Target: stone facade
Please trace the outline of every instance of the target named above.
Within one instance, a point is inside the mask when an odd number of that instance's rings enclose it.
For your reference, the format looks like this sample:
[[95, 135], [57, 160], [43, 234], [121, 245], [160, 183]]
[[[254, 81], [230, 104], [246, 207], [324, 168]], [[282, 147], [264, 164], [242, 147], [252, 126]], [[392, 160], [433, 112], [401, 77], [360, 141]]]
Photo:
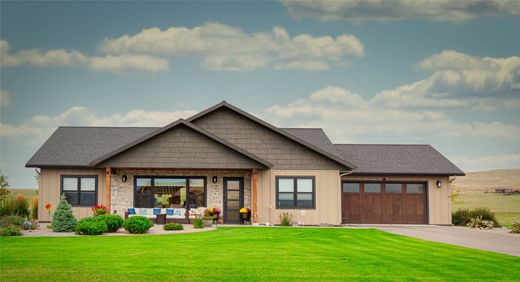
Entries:
[[[223, 210], [223, 177], [244, 177], [244, 207], [251, 208], [251, 170], [192, 170], [170, 169], [117, 169], [111, 178], [111, 210], [115, 210], [117, 214], [124, 215], [125, 211], [134, 205], [134, 176], [205, 176], [207, 180], [206, 195], [207, 193], [207, 207], [216, 207]], [[122, 175], [128, 176], [126, 182], [122, 182]], [[217, 176], [217, 183], [212, 182], [213, 176]]]

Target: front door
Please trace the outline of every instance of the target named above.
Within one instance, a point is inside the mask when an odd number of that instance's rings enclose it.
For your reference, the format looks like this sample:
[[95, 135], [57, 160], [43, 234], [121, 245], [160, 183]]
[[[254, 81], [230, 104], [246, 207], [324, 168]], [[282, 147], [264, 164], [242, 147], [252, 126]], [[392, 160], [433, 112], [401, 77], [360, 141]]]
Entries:
[[243, 207], [244, 203], [244, 198], [243, 194], [244, 190], [244, 177], [224, 177], [223, 181], [224, 183], [224, 193], [223, 197], [224, 209], [223, 211], [224, 215], [224, 222], [229, 224], [236, 223], [236, 224], [241, 222], [240, 217], [239, 210]]

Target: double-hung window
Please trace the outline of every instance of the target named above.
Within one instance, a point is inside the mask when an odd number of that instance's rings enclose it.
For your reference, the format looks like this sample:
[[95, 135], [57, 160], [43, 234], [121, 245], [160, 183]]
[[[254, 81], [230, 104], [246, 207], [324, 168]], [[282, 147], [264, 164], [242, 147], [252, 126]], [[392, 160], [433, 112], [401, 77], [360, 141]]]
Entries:
[[92, 206], [97, 204], [97, 192], [98, 188], [97, 181], [97, 176], [65, 176], [65, 175], [61, 177], [61, 194], [65, 196], [68, 203], [74, 206]]
[[278, 176], [276, 178], [276, 209], [315, 209], [315, 177], [311, 176], [294, 177]]

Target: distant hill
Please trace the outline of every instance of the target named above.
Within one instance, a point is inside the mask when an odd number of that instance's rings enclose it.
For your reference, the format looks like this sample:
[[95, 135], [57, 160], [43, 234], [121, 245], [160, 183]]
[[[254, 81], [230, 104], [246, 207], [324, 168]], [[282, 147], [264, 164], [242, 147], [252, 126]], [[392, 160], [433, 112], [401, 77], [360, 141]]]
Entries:
[[505, 188], [520, 189], [520, 169], [499, 169], [495, 170], [474, 172], [467, 172], [465, 176], [458, 176], [452, 183], [452, 190], [455, 190], [460, 193], [482, 193], [488, 191], [493, 193], [495, 188]]
[[36, 195], [38, 189], [32, 188], [11, 188], [7, 189], [11, 192], [10, 195], [14, 197], [15, 197], [19, 194], [23, 194], [27, 199], [31, 199], [37, 195], [37, 193]]

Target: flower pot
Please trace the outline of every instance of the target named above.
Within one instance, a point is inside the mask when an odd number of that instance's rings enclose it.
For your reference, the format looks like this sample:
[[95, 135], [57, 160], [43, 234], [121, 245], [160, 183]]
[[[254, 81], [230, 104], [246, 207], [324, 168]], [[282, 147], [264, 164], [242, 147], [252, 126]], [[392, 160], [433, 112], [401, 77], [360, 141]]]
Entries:
[[203, 222], [205, 227], [211, 227], [213, 223], [213, 219], [204, 219]]

